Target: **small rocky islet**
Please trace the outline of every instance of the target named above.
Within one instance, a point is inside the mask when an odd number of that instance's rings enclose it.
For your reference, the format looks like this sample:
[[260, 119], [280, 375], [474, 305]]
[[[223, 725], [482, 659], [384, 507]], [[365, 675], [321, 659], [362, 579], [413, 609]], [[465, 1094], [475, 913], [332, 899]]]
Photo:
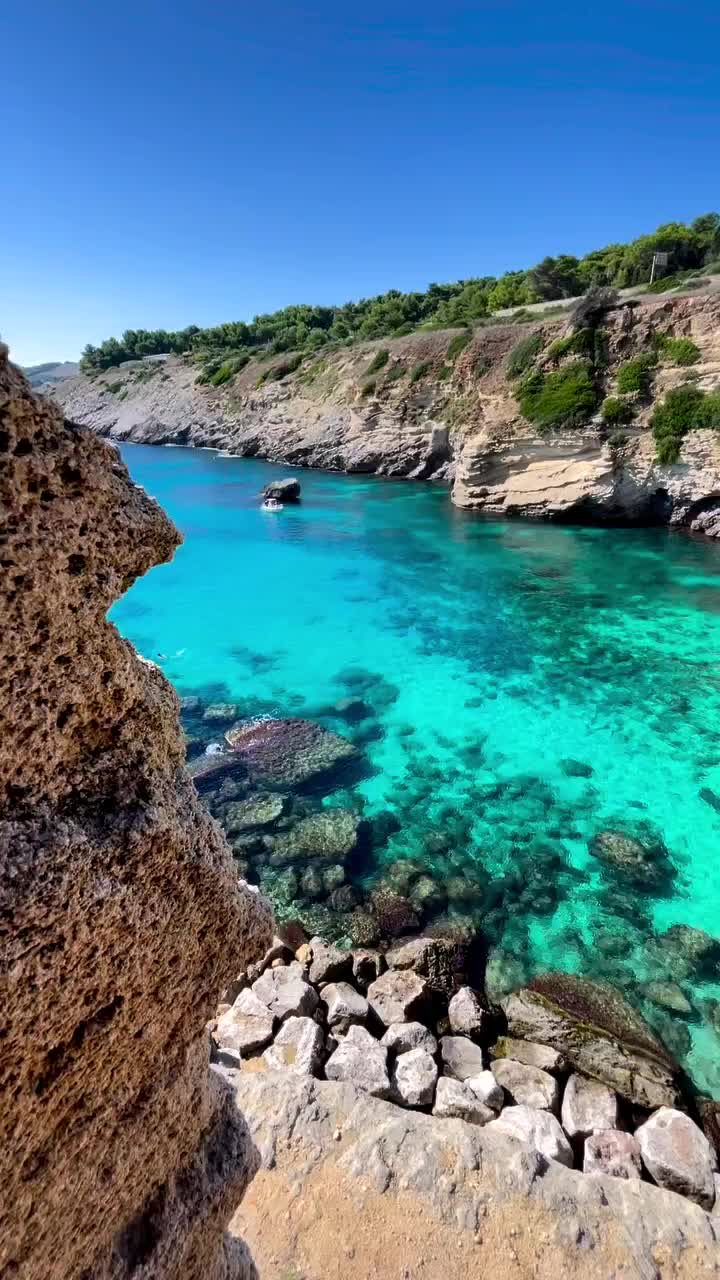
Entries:
[[[596, 983], [596, 1005], [608, 1020], [615, 1000], [621, 1001], [625, 1023], [634, 1009], [641, 1040], [650, 1035], [673, 1060], [690, 1069], [691, 1027], [705, 1029], [714, 1037], [720, 1028], [720, 941], [687, 924], [653, 927], [652, 906], [672, 893], [678, 877], [676, 862], [642, 811], [597, 832], [588, 843], [588, 859], [600, 875], [600, 889], [590, 888], [566, 856], [561, 839], [573, 831], [577, 815], [559, 805], [547, 783], [538, 776], [475, 786], [472, 799], [485, 823], [507, 822], [508, 804], [513, 811], [513, 872], [494, 876], [473, 853], [469, 839], [475, 813], [445, 806], [442, 825], [417, 823], [427, 798], [443, 792], [441, 767], [418, 756], [412, 778], [400, 782], [394, 807], [369, 811], [360, 785], [372, 770], [365, 744], [382, 734], [382, 711], [395, 700], [393, 685], [381, 675], [350, 668], [337, 674], [343, 694], [334, 704], [315, 710], [315, 718], [271, 716], [260, 702], [212, 702], [200, 694], [187, 695], [181, 702], [192, 775], [205, 801], [226, 832], [240, 876], [259, 886], [271, 901], [280, 926], [303, 937], [320, 936], [344, 949], [386, 947], [411, 933], [453, 939], [476, 955], [475, 975], [488, 1001], [496, 1004], [543, 977], [530, 941], [532, 922], [593, 894], [598, 920], [590, 948], [571, 923], [566, 928], [569, 952], [581, 958], [576, 970]], [[582, 761], [567, 759], [563, 771], [591, 787], [591, 770]], [[469, 751], [468, 772], [477, 764], [477, 749]], [[702, 1079], [693, 1082], [700, 1092], [710, 1092]]]

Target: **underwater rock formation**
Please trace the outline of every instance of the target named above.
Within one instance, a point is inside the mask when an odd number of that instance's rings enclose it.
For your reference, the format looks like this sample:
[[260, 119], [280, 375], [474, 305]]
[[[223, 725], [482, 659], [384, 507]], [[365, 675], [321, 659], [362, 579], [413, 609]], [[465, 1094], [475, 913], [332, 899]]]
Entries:
[[223, 838], [202, 806], [184, 769], [177, 697], [158, 669], [143, 661], [105, 618], [109, 607], [137, 576], [172, 556], [180, 537], [156, 503], [131, 481], [115, 450], [63, 418], [58, 409], [36, 399], [0, 348], [0, 504], [2, 516], [0, 711], [0, 877], [2, 1053], [0, 1068], [0, 1275], [31, 1280], [85, 1276], [105, 1280], [230, 1276], [244, 1273], [223, 1247], [223, 1229], [256, 1165], [255, 1151], [227, 1090], [209, 1071], [205, 1025], [226, 979], [262, 951], [271, 937], [269, 910], [258, 893], [239, 883]]

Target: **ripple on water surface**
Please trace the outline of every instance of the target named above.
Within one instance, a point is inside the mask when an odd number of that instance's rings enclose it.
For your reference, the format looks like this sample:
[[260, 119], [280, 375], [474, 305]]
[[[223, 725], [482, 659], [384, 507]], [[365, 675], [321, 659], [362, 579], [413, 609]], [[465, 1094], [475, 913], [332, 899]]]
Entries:
[[[294, 880], [259, 854], [255, 870], [283, 913], [303, 913], [343, 937], [347, 910], [382, 880], [411, 901], [423, 920], [481, 925], [491, 945], [490, 974], [496, 993], [552, 967], [613, 981], [643, 1011], [701, 1086], [720, 1096], [720, 971], [712, 947], [679, 924], [720, 936], [720, 547], [657, 530], [603, 530], [484, 521], [451, 508], [444, 490], [411, 484], [303, 472], [303, 504], [272, 515], [259, 510], [258, 493], [279, 468], [198, 451], [127, 446], [122, 450], [133, 476], [167, 508], [186, 537], [172, 564], [152, 571], [114, 608], [112, 618], [143, 653], [159, 662], [182, 693], [238, 704], [241, 711], [313, 717], [358, 743], [369, 766], [351, 788], [317, 803], [361, 808], [372, 835], [346, 870], [355, 890], [335, 898], [311, 867]], [[204, 724], [205, 738], [220, 731]]]

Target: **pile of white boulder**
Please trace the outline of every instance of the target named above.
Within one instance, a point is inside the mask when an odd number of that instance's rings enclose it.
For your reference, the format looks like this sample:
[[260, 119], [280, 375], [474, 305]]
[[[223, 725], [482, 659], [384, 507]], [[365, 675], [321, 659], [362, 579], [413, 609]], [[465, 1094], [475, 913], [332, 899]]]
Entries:
[[671, 1105], [644, 1111], [630, 1105], [605, 1083], [578, 1072], [558, 1048], [504, 1034], [498, 1015], [472, 987], [462, 985], [446, 1000], [441, 1017], [429, 982], [412, 962], [422, 956], [418, 940], [385, 955], [375, 950], [343, 951], [315, 937], [294, 951], [278, 938], [261, 962], [235, 982], [211, 1027], [213, 1059], [227, 1068], [282, 1071], [334, 1081], [347, 1081], [371, 1095], [401, 1106], [485, 1126], [529, 1145], [546, 1158], [589, 1173], [650, 1181], [693, 1200], [707, 1210], [720, 1210], [720, 1184], [715, 1150], [701, 1128], [687, 1113]]

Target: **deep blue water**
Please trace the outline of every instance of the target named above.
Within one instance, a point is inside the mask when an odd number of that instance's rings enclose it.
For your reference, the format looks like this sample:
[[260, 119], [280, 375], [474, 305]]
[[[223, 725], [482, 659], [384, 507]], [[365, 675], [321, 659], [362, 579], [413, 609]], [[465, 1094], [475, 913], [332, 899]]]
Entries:
[[[152, 570], [113, 610], [114, 621], [143, 654], [159, 663], [180, 692], [259, 706], [274, 715], [319, 715], [349, 691], [337, 675], [349, 667], [362, 668], [386, 683], [363, 749], [374, 772], [357, 785], [353, 799], [369, 817], [391, 811], [399, 825], [365, 870], [369, 881], [401, 858], [420, 863], [440, 887], [438, 913], [486, 927], [497, 968], [517, 978], [554, 967], [611, 979], [654, 1021], [701, 1085], [720, 1097], [720, 987], [711, 974], [658, 959], [657, 934], [680, 922], [720, 936], [720, 814], [710, 799], [720, 795], [720, 547], [660, 530], [605, 530], [483, 520], [453, 508], [440, 487], [302, 472], [303, 504], [272, 515], [259, 510], [258, 491], [281, 469], [205, 451], [127, 446], [122, 451], [134, 477], [174, 518], [185, 539], [172, 564]], [[663, 883], [629, 879], [591, 855], [588, 843], [605, 828], [627, 832], [668, 851]], [[649, 984], [677, 979], [689, 1009], [671, 1012]]]

